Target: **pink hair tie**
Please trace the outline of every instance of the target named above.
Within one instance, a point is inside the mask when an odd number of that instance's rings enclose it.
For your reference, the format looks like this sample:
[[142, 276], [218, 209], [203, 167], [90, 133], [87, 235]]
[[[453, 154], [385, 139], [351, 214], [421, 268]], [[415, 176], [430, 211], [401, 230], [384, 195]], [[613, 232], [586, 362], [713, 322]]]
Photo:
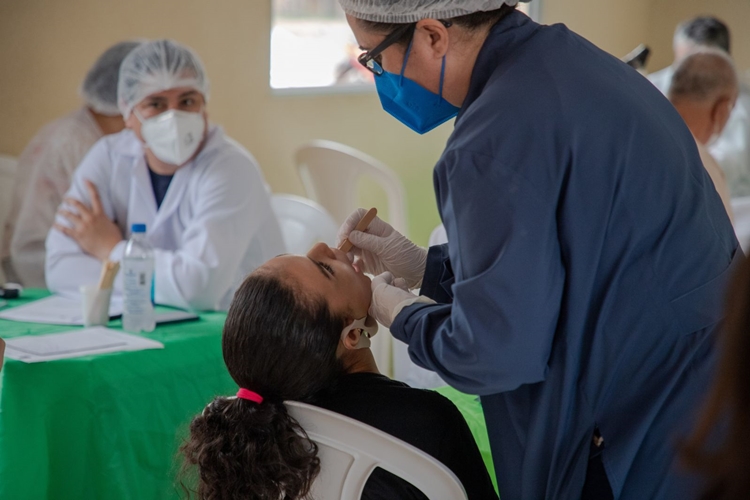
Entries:
[[244, 388], [240, 388], [236, 395], [238, 398], [248, 400], [259, 404], [263, 402], [263, 397], [257, 393]]

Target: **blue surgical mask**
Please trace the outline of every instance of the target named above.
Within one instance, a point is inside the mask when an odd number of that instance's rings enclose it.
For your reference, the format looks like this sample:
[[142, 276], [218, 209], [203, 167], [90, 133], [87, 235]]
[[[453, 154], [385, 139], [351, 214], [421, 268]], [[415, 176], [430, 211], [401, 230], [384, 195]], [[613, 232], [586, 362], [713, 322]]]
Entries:
[[384, 110], [408, 127], [420, 134], [426, 133], [454, 117], [458, 114], [459, 108], [446, 101], [442, 96], [445, 68], [445, 56], [443, 57], [438, 95], [432, 92], [404, 76], [404, 72], [411, 49], [411, 43], [407, 50], [400, 76], [394, 73], [384, 72], [375, 78], [376, 87]]

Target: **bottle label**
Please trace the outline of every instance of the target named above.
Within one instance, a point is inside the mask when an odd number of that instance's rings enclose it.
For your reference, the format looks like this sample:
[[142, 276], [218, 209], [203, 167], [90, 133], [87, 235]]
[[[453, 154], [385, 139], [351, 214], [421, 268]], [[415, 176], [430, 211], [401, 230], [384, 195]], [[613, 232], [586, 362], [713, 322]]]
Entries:
[[149, 316], [153, 315], [153, 304], [152, 300], [153, 288], [153, 261], [149, 259], [124, 259], [123, 266], [124, 315], [131, 316], [138, 316], [142, 315]]

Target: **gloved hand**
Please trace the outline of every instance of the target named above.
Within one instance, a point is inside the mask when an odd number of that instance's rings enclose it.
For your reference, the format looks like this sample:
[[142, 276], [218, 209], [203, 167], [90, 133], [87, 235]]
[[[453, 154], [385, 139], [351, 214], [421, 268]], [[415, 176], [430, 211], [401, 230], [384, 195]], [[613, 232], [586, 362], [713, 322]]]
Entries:
[[373, 317], [381, 324], [389, 329], [395, 318], [402, 309], [407, 306], [418, 302], [430, 304], [436, 303], [427, 297], [417, 296], [408, 291], [404, 281], [398, 278], [394, 279], [392, 273], [386, 272], [374, 277], [371, 283], [372, 295], [371, 304], [369, 310], [369, 315]]
[[428, 250], [415, 244], [378, 217], [373, 220], [366, 232], [353, 231], [357, 224], [366, 213], [365, 209], [360, 208], [351, 214], [338, 231], [337, 246], [347, 237], [354, 246], [350, 253], [361, 270], [370, 274], [377, 275], [387, 271], [396, 276], [404, 279], [409, 289], [418, 288], [421, 284], [424, 274]]

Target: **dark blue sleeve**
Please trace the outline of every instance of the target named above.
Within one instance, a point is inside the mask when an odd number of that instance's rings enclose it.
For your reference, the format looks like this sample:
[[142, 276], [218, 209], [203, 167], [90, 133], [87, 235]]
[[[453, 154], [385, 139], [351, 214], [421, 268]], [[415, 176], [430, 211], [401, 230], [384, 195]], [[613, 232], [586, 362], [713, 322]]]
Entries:
[[433, 246], [429, 248], [424, 275], [420, 292], [420, 295], [426, 296], [439, 303], [443, 304], [452, 302], [453, 297], [452, 295], [451, 286], [455, 281], [450, 261], [449, 253], [447, 244]]
[[[439, 200], [448, 235], [448, 246], [431, 249], [423, 283], [423, 293], [444, 303], [453, 295], [449, 304], [427, 305], [417, 304], [404, 308], [396, 318], [391, 328], [392, 335], [408, 344], [411, 358], [419, 365], [436, 372], [449, 384], [464, 392], [483, 395], [513, 390], [521, 385], [539, 382], [545, 379], [560, 309], [565, 273], [560, 254], [554, 203], [549, 202], [550, 194], [495, 158], [476, 152], [455, 151], [445, 154], [438, 168]], [[455, 277], [455, 281], [449, 289], [446, 285]], [[447, 247], [449, 259], [444, 258]]]

